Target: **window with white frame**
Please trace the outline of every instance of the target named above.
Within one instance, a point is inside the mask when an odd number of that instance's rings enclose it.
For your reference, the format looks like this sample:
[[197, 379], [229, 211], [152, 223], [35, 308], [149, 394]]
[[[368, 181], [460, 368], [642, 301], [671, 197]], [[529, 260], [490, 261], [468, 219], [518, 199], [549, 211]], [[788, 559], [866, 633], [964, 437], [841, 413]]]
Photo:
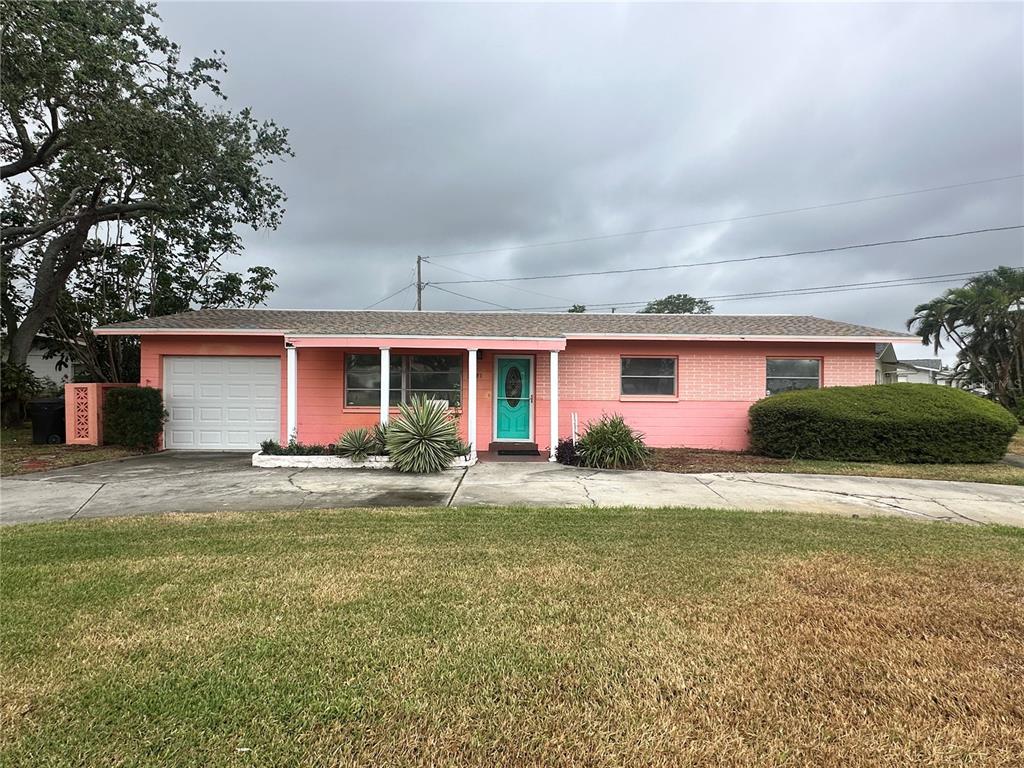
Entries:
[[[429, 399], [447, 401], [450, 407], [461, 406], [462, 360], [458, 355], [393, 355], [390, 359], [389, 382], [389, 404], [407, 403], [416, 395], [425, 396]], [[345, 359], [345, 406], [380, 406], [381, 371], [379, 354], [346, 354]]]
[[821, 387], [821, 359], [773, 358], [767, 358], [766, 394], [771, 395], [783, 392], [804, 389], [816, 389]]
[[676, 393], [677, 357], [621, 357], [621, 382], [620, 391], [622, 396], [674, 396]]

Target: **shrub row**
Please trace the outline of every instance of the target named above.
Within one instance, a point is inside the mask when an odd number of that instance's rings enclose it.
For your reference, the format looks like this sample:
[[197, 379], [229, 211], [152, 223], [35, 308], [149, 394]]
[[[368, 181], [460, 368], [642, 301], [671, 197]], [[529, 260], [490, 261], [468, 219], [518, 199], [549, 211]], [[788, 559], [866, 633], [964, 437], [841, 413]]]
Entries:
[[400, 471], [423, 473], [440, 471], [449, 467], [455, 458], [468, 455], [472, 448], [458, 438], [457, 426], [444, 404], [422, 398], [415, 398], [412, 403], [399, 405], [399, 415], [385, 424], [378, 424], [371, 428], [357, 428], [344, 433], [334, 445], [290, 443], [284, 447], [272, 439], [261, 443], [261, 452], [267, 455], [338, 455], [361, 463], [371, 456], [389, 456], [394, 467]]
[[782, 393], [759, 401], [749, 408], [752, 452], [773, 457], [852, 461], [876, 461], [898, 463], [981, 463], [1001, 460], [1017, 427], [1017, 421], [1007, 410], [992, 402], [961, 390], [928, 384], [886, 384], [855, 387], [838, 387]]

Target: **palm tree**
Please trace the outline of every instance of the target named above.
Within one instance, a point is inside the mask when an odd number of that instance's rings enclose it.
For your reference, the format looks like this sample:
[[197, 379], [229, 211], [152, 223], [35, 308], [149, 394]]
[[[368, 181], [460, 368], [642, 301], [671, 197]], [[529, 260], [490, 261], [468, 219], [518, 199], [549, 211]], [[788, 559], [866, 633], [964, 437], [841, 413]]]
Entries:
[[916, 307], [914, 315], [906, 324], [938, 353], [944, 339], [953, 343], [958, 349], [957, 363], [953, 371], [954, 382], [981, 387], [995, 400], [1018, 414], [1024, 407], [1024, 270], [1007, 267], [1001, 267], [970, 279], [963, 287], [947, 290], [943, 295]]

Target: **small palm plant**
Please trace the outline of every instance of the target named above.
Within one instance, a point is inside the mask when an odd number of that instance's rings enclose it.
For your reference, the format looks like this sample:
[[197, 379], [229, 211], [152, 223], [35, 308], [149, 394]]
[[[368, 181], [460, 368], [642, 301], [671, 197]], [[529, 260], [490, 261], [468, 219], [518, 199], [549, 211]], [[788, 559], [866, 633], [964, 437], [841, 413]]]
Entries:
[[356, 462], [363, 462], [374, 452], [376, 445], [373, 434], [367, 428], [356, 428], [342, 435], [336, 446], [336, 450], [339, 456], [347, 457]]
[[394, 467], [402, 472], [425, 473], [439, 472], [449, 467], [456, 455], [455, 446], [458, 439], [456, 423], [448, 416], [446, 404], [417, 395], [410, 403], [399, 405], [399, 415], [389, 422], [386, 437], [386, 446]]

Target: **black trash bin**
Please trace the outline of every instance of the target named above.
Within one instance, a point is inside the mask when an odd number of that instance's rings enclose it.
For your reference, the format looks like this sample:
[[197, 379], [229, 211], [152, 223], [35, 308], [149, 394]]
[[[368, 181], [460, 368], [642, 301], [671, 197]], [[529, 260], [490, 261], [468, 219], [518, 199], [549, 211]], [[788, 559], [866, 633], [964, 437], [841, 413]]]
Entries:
[[33, 443], [40, 444], [56, 444], [65, 442], [65, 401], [61, 398], [34, 399], [28, 403], [28, 411], [31, 418]]

